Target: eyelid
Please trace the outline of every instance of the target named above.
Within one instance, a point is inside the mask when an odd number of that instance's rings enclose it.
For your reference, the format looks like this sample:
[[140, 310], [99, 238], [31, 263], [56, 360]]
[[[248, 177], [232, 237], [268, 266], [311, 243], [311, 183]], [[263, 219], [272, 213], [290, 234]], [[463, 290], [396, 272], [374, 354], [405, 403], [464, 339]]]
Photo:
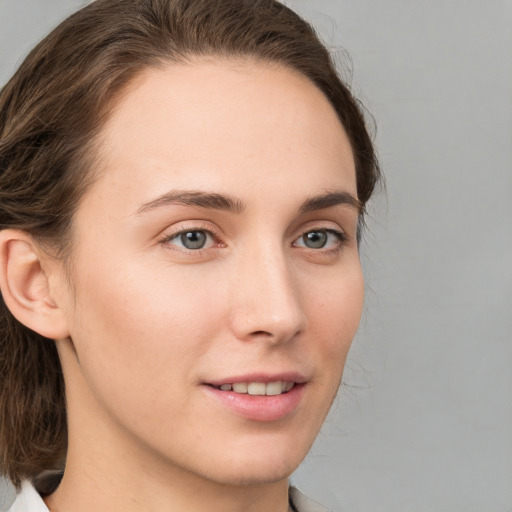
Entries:
[[351, 226], [347, 224], [349, 219], [337, 218], [325, 218], [320, 216], [316, 218], [314, 217], [302, 222], [293, 229], [294, 239], [296, 239], [307, 233], [314, 231], [325, 231], [338, 234], [343, 238], [347, 239], [351, 238]]
[[[194, 253], [196, 254], [214, 247], [220, 245], [218, 231], [212, 228], [212, 225], [203, 221], [187, 221], [179, 225], [176, 228], [168, 230], [158, 239], [158, 243], [169, 247], [173, 246], [178, 250], [187, 253]], [[180, 236], [181, 234], [194, 231], [206, 232], [213, 240], [215, 244], [209, 247], [198, 249], [188, 249], [168, 242]]]
[[[304, 230], [299, 236], [295, 238], [292, 245], [302, 248], [318, 252], [323, 251], [331, 251], [339, 249], [341, 246], [347, 242], [349, 238], [343, 230], [339, 229], [335, 229], [331, 227], [311, 227], [311, 228]], [[327, 233], [333, 235], [337, 238], [338, 242], [335, 247], [326, 247], [314, 248], [308, 247], [304, 244], [302, 245], [298, 245], [297, 242], [303, 239], [303, 237], [309, 233], [313, 233], [315, 232], [322, 232]]]

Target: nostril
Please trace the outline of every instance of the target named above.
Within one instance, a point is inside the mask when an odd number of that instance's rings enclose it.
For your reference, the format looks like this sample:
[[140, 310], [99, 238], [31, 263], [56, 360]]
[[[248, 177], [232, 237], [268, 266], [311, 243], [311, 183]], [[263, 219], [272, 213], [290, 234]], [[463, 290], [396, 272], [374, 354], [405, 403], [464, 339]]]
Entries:
[[273, 336], [273, 334], [267, 331], [259, 330], [261, 331], [256, 331], [252, 333], [253, 335], [260, 336]]

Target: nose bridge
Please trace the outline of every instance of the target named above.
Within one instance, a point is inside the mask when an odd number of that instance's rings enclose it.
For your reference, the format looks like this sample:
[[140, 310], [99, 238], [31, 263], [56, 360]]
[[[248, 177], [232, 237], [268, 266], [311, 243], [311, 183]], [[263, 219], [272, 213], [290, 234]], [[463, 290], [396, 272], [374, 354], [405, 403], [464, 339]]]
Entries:
[[275, 342], [286, 341], [304, 328], [305, 316], [301, 302], [299, 282], [295, 273], [293, 263], [285, 251], [282, 244], [276, 243], [270, 244], [267, 239], [267, 244], [258, 244], [241, 254], [235, 281], [236, 290], [233, 307], [233, 325], [238, 337], [245, 339], [249, 337], [263, 336]]

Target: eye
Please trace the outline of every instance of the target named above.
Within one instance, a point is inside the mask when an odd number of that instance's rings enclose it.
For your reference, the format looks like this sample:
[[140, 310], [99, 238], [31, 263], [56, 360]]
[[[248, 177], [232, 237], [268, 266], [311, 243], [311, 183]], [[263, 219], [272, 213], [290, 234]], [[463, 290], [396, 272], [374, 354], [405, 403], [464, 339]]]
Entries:
[[188, 250], [198, 250], [206, 248], [208, 246], [213, 246], [215, 242], [211, 233], [205, 230], [199, 229], [189, 229], [174, 234], [164, 240], [165, 243], [184, 248]]
[[294, 242], [294, 245], [301, 247], [306, 247], [312, 249], [319, 249], [334, 248], [338, 246], [345, 238], [343, 233], [334, 230], [320, 229], [306, 232]]

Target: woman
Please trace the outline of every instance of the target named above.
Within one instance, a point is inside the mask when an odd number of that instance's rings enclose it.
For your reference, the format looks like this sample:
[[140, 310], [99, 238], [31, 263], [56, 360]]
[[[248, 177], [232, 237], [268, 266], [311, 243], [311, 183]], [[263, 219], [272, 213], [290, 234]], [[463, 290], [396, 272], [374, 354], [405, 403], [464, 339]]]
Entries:
[[363, 299], [363, 283], [358, 248], [365, 206], [380, 176], [374, 150], [356, 101], [337, 76], [328, 54], [310, 27], [288, 8], [272, 0], [97, 0], [65, 21], [30, 54], [0, 95], [0, 285], [2, 293], [0, 382], [2, 471], [21, 491], [11, 511], [151, 510], [314, 511], [317, 506], [288, 485], [289, 476], [305, 457], [337, 392], [348, 350], [359, 321]]

